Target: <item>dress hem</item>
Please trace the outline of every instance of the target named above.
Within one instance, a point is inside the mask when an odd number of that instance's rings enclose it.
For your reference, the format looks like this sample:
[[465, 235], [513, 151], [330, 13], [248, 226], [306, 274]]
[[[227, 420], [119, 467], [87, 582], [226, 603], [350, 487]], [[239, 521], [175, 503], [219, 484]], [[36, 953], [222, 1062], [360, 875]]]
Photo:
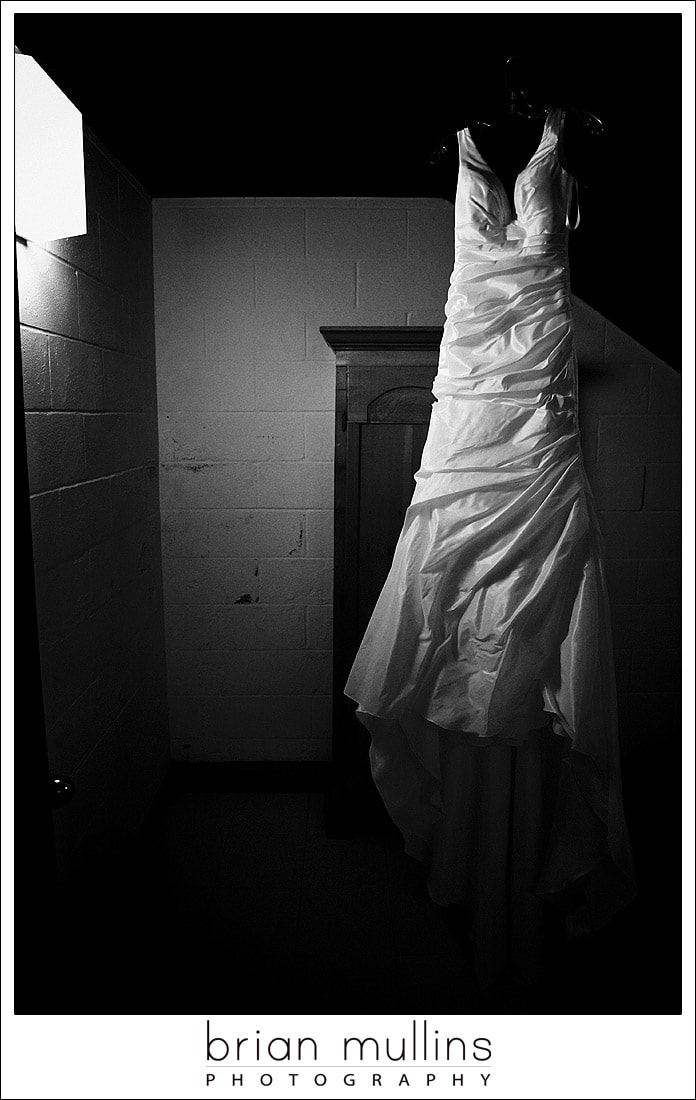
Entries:
[[[635, 871], [620, 803], [620, 781], [615, 771], [598, 770], [595, 757], [577, 746], [571, 729], [559, 710], [543, 707], [550, 720], [542, 726], [530, 726], [514, 741], [439, 726], [440, 732], [463, 735], [463, 745], [475, 749], [490, 746], [512, 748], [525, 746], [533, 733], [552, 734], [564, 743], [556, 790], [553, 824], [547, 837], [545, 856], [529, 894], [563, 911], [567, 939], [585, 938], [609, 923], [616, 913], [637, 897]], [[388, 812], [403, 837], [405, 854], [421, 863], [425, 869], [430, 900], [439, 905], [466, 904], [467, 900], [456, 887], [442, 892], [429, 884], [434, 832], [447, 817], [441, 797], [446, 777], [442, 773], [441, 747], [437, 729], [424, 735], [417, 751], [409, 739], [405, 726], [394, 715], [375, 714], [345, 692], [357, 704], [356, 717], [370, 732], [372, 740], [371, 759], [372, 777]], [[416, 769], [393, 786], [394, 763], [390, 766], [391, 780], [386, 786], [374, 764], [375, 732], [360, 716], [396, 724], [405, 744], [412, 744], [406, 768]], [[389, 746], [388, 734], [378, 747], [378, 755], [402, 751]], [[413, 814], [420, 815], [421, 829], [415, 833], [405, 824]], [[408, 708], [401, 709], [402, 718], [407, 710], [411, 717], [438, 726], [426, 716]], [[584, 857], [578, 843], [585, 845]], [[404, 815], [408, 804], [414, 808]]]

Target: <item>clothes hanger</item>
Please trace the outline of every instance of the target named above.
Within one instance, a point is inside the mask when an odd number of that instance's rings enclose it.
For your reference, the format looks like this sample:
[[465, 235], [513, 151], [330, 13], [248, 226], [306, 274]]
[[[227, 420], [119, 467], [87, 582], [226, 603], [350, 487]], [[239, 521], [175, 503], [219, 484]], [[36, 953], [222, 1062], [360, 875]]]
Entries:
[[[515, 118], [523, 118], [531, 121], [544, 117], [550, 107], [549, 105], [539, 106], [534, 105], [529, 101], [525, 92], [513, 75], [512, 67], [516, 57], [511, 56], [506, 59], [504, 76], [506, 104], [506, 110], [499, 115], [489, 118], [467, 119], [455, 130], [446, 135], [431, 153], [428, 162], [431, 166], [438, 164], [454, 145], [459, 131], [466, 128], [475, 127], [494, 129], [503, 121]], [[577, 118], [583, 129], [590, 136], [602, 136], [606, 132], [604, 124], [594, 113], [574, 105], [562, 104], [563, 109]]]

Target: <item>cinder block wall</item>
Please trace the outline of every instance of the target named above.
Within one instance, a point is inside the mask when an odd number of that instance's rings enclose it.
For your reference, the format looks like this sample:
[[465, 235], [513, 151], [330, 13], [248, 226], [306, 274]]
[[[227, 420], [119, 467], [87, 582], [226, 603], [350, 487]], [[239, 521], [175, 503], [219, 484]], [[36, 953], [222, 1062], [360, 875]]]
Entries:
[[316, 760], [329, 758], [331, 725], [334, 362], [332, 352], [319, 333], [320, 325], [387, 325], [440, 323], [450, 276], [445, 257], [452, 235], [446, 203], [427, 200], [236, 199], [228, 200], [154, 200], [155, 285], [165, 602], [173, 755], [180, 760]]
[[18, 240], [17, 253], [27, 445], [43, 688], [50, 770], [74, 778], [75, 800], [54, 814], [58, 865], [63, 879], [87, 880], [107, 869], [136, 833], [160, 785], [169, 760], [162, 602], [153, 303], [151, 200], [91, 134], [84, 139], [89, 232], [83, 236], [38, 245]]
[[[453, 207], [443, 200], [417, 199], [183, 199], [154, 201], [155, 288], [165, 602], [173, 755], [190, 760], [287, 760], [328, 758], [330, 739], [334, 362], [319, 325], [442, 325], [453, 257]], [[628, 754], [638, 750], [658, 722], [671, 722], [675, 707], [677, 507], [677, 374], [578, 300], [574, 299], [579, 351], [583, 444], [607, 542], [624, 743]]]
[[670, 752], [677, 750], [681, 699], [680, 692], [681, 570], [680, 551], [681, 467], [681, 379], [677, 372], [577, 298], [575, 312], [578, 333], [580, 424], [585, 462], [596, 501], [606, 546], [623, 757], [627, 763], [655, 760], [655, 742]]

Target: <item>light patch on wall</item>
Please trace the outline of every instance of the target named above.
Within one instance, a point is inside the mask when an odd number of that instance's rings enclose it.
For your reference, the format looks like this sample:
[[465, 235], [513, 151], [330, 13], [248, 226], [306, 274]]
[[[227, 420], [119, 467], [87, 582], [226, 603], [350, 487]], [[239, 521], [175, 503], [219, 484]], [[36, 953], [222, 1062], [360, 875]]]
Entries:
[[82, 115], [31, 56], [15, 54], [15, 232], [23, 238], [37, 242], [43, 242], [87, 233], [84, 169]]

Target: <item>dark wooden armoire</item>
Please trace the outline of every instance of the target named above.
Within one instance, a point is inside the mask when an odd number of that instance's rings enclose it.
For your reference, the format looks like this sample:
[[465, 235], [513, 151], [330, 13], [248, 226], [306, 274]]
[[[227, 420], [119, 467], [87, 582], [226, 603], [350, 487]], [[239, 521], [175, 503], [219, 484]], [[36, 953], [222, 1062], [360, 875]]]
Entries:
[[332, 835], [349, 835], [366, 817], [382, 813], [369, 772], [369, 734], [355, 716], [356, 703], [342, 693], [348, 673], [390, 567], [406, 511], [415, 489], [414, 475], [420, 464], [433, 402], [432, 386], [437, 369], [442, 327], [321, 327], [321, 333], [336, 355], [336, 428], [335, 433], [333, 698], [332, 784], [326, 803], [326, 828]]

